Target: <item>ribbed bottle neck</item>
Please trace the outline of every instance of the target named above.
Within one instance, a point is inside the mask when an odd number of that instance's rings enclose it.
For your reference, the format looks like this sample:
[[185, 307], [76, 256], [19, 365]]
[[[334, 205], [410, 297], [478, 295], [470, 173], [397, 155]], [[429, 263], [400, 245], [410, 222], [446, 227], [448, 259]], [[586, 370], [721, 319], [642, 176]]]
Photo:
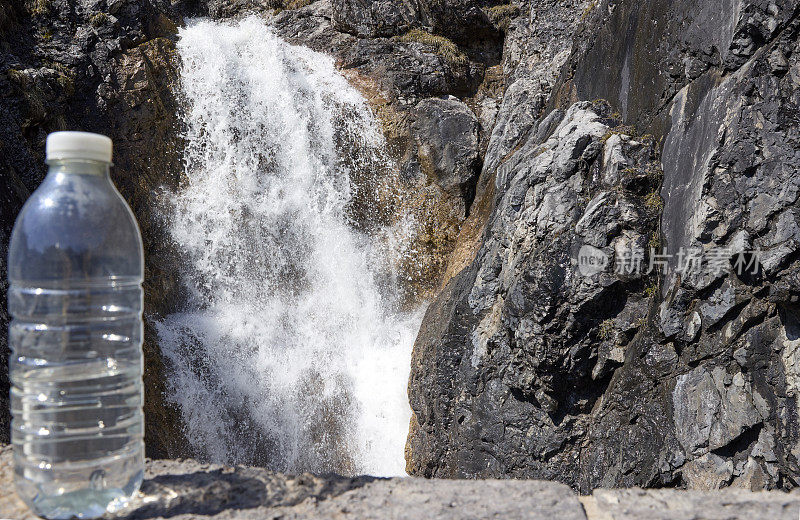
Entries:
[[66, 159], [48, 160], [49, 171], [48, 169], [48, 175], [57, 174], [67, 174], [90, 175], [108, 176], [111, 164], [103, 161], [89, 160]]

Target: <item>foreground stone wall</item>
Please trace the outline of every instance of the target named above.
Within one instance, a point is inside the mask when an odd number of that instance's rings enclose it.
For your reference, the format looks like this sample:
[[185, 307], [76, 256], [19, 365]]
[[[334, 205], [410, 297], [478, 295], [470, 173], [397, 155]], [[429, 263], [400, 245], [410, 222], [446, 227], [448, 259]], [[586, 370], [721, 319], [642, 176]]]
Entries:
[[[135, 520], [175, 519], [182, 520], [210, 518], [236, 520], [293, 519], [353, 519], [398, 520], [435, 519], [472, 520], [496, 518], [542, 520], [747, 520], [755, 518], [775, 520], [796, 520], [800, 514], [800, 493], [733, 491], [707, 493], [666, 490], [598, 490], [589, 496], [579, 497], [563, 484], [539, 481], [493, 480], [484, 481], [430, 480], [414, 478], [377, 479], [370, 477], [345, 478], [333, 476], [321, 477], [308, 474], [293, 476], [277, 474], [261, 469], [239, 467], [235, 468], [204, 465], [190, 460], [174, 461], [162, 460], [147, 462], [147, 478], [140, 494], [126, 511], [108, 518]], [[18, 520], [36, 520], [12, 491], [11, 449], [0, 446], [0, 517]]]

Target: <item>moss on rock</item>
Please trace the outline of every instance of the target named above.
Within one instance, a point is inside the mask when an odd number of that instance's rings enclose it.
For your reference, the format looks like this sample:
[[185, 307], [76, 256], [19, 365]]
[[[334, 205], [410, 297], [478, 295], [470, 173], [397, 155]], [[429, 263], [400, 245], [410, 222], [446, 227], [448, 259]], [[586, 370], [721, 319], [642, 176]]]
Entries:
[[467, 57], [459, 50], [458, 46], [449, 39], [442, 36], [436, 35], [420, 29], [412, 29], [397, 39], [405, 43], [409, 43], [413, 42], [420, 43], [428, 47], [432, 47], [436, 53], [444, 58], [452, 65], [463, 65], [467, 63]]

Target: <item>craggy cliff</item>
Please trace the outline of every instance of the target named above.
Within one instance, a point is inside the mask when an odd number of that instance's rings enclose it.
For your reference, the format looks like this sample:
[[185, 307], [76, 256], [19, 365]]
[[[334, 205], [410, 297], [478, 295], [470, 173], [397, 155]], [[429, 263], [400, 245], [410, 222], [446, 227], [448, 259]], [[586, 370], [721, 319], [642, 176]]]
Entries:
[[[556, 479], [584, 492], [602, 486], [794, 488], [800, 477], [800, 347], [798, 190], [800, 183], [800, 4], [795, 0], [513, 0], [206, 0], [165, 1], [93, 0], [0, 0], [0, 185], [0, 299], [5, 300], [5, 250], [16, 213], [43, 176], [44, 138], [49, 131], [76, 128], [107, 133], [117, 142], [114, 179], [139, 219], [146, 247], [146, 406], [148, 451], [153, 457], [183, 456], [179, 415], [164, 397], [164, 368], [152, 322], [180, 307], [183, 295], [175, 273], [177, 258], [158, 217], [158, 190], [180, 185], [182, 148], [177, 85], [176, 30], [188, 17], [237, 18], [253, 12], [266, 18], [281, 38], [333, 55], [344, 75], [362, 92], [379, 118], [399, 173], [387, 183], [370, 172], [355, 181], [369, 193], [378, 185], [403, 195], [393, 199], [419, 223], [411, 252], [402, 259], [408, 303], [432, 299], [414, 348], [409, 393], [413, 413], [406, 452], [408, 472], [427, 477]], [[397, 210], [356, 195], [352, 208], [353, 224], [365, 230], [386, 223]], [[0, 371], [0, 443], [7, 438], [7, 373]], [[641, 269], [619, 269], [624, 253], [642, 249]], [[608, 262], [586, 273], [579, 264], [582, 250]], [[0, 354], [7, 355], [6, 314], [0, 306]], [[703, 257], [695, 270], [684, 269], [689, 249]]]
[[[496, 192], [475, 259], [446, 286], [429, 309], [416, 344], [409, 389], [414, 417], [406, 455], [411, 473], [441, 477], [484, 477], [501, 475], [558, 479], [584, 491], [600, 486], [795, 487], [798, 479], [798, 256], [798, 131], [800, 6], [795, 2], [596, 1], [586, 8], [545, 109], [529, 97], [507, 104], [537, 70], [521, 72], [507, 90], [481, 175], [492, 179]], [[612, 259], [633, 244], [671, 255], [665, 267], [647, 275], [617, 271], [613, 259], [602, 271], [585, 277], [577, 267], [578, 249], [587, 244]], [[706, 257], [699, 269], [687, 270], [678, 253], [692, 249]], [[549, 18], [549, 10], [533, 3], [529, 19]], [[738, 261], [750, 268], [737, 271]]]

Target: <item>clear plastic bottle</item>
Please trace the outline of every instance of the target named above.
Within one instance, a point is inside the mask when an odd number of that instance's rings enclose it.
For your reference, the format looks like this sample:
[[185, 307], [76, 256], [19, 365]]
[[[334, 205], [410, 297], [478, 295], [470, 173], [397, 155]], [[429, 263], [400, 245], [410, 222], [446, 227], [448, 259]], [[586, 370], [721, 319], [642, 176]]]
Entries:
[[104, 136], [80, 132], [56, 132], [47, 138], [48, 175], [24, 206], [15, 224], [9, 249], [9, 310], [13, 319], [9, 330], [12, 428], [17, 493], [39, 515], [50, 519], [95, 517], [122, 508], [138, 490], [143, 478], [142, 301], [143, 257], [141, 237], [134, 216], [109, 177], [112, 141]]

